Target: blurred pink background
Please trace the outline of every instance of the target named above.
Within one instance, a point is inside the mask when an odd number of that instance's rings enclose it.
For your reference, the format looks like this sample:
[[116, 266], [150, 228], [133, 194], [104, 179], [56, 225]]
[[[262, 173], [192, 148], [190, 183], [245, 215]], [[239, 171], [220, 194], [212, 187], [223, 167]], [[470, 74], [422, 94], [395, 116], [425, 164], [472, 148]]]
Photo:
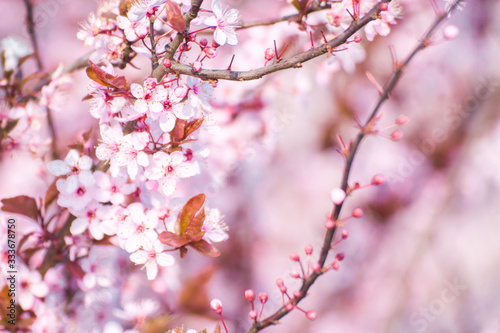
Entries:
[[[347, 216], [357, 206], [365, 211], [363, 218], [350, 220], [344, 225], [350, 236], [334, 250], [346, 254], [338, 272], [329, 272], [317, 280], [300, 307], [317, 312], [318, 318], [311, 322], [297, 309], [264, 332], [307, 332], [324, 333], [347, 332], [468, 332], [500, 333], [500, 240], [500, 121], [500, 62], [499, 20], [500, 2], [471, 0], [446, 23], [458, 26], [461, 34], [454, 40], [446, 42], [438, 32], [435, 44], [418, 54], [383, 107], [381, 124], [393, 122], [398, 115], [405, 114], [411, 119], [402, 129], [405, 136], [398, 142], [371, 135], [363, 142], [355, 161], [350, 183], [369, 183], [374, 174], [382, 174], [388, 179], [385, 185], [355, 192], [347, 201], [341, 216]], [[220, 246], [222, 256], [216, 259], [202, 258], [192, 251], [179, 264], [178, 280], [192, 279], [204, 271], [214, 270], [207, 284], [207, 302], [214, 297], [221, 299], [230, 332], [244, 332], [250, 327], [249, 306], [242, 294], [248, 288], [269, 293], [270, 299], [263, 314], [270, 314], [281, 305], [281, 296], [274, 280], [281, 276], [291, 292], [301, 285], [288, 274], [299, 268], [287, 258], [292, 250], [304, 257], [304, 245], [311, 244], [317, 257], [325, 232], [325, 215], [331, 211], [330, 189], [339, 186], [344, 162], [336, 150], [338, 133], [347, 141], [357, 133], [353, 115], [364, 121], [374, 106], [379, 96], [364, 74], [369, 70], [382, 85], [392, 72], [391, 45], [400, 60], [407, 55], [435, 18], [430, 2], [403, 0], [405, 18], [393, 27], [389, 37], [376, 37], [373, 43], [363, 42], [367, 57], [351, 74], [327, 64], [324, 58], [305, 63], [303, 68], [273, 74], [260, 81], [243, 83], [221, 82], [215, 92], [215, 104], [235, 104], [260, 94], [265, 107], [245, 109], [211, 141], [221, 148], [209, 156], [207, 173], [194, 189], [206, 192], [211, 207], [219, 207], [230, 229], [230, 239]], [[78, 26], [98, 6], [95, 1], [46, 0], [40, 1], [40, 24], [37, 30], [44, 67], [53, 71], [60, 63], [67, 64], [88, 51], [76, 37]], [[29, 154], [17, 153], [1, 155], [0, 174], [0, 198], [23, 194], [41, 197], [52, 180], [46, 173], [46, 161], [32, 160]], [[83, 70], [73, 73], [75, 83], [64, 109], [55, 115], [60, 151], [75, 140], [77, 134], [97, 126], [97, 121], [88, 114], [87, 103], [83, 101], [89, 81]], [[228, 49], [222, 64], [227, 64], [232, 54], [236, 54], [233, 69], [240, 70], [263, 64], [263, 51], [292, 27], [280, 22], [276, 27], [240, 32], [240, 45]], [[171, 306], [176, 324], [191, 328], [213, 330], [218, 318], [208, 307], [201, 313], [195, 302], [206, 300], [198, 293], [195, 299]], [[0, 0], [0, 38], [14, 36], [28, 42], [22, 26], [25, 14], [22, 1]], [[286, 1], [233, 1], [225, 3], [239, 10], [244, 21], [280, 16]], [[142, 70], [126, 69], [128, 80], [137, 82], [148, 75], [149, 63], [137, 61]], [[289, 55], [307, 45], [309, 39], [293, 37]], [[181, 298], [182, 287], [173, 287], [168, 294], [157, 293], [157, 297]], [[211, 173], [211, 163], [218, 165], [217, 172]]]

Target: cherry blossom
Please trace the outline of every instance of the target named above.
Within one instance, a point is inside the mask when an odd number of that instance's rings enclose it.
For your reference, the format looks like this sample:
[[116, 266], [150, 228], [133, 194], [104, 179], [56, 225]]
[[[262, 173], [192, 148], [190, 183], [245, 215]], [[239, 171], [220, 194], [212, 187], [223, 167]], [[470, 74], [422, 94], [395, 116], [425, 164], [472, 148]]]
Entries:
[[236, 24], [238, 20], [239, 12], [235, 9], [231, 9], [223, 11], [219, 0], [213, 0], [211, 7], [212, 11], [216, 16], [211, 16], [205, 19], [205, 24], [212, 27], [216, 27], [214, 33], [214, 40], [221, 46], [226, 44], [233, 45], [237, 45], [238, 43], [237, 37], [234, 29]]
[[123, 30], [127, 40], [132, 42], [138, 39], [144, 38], [147, 36], [149, 27], [149, 20], [145, 17], [137, 22], [132, 22], [126, 17], [122, 16], [118, 16], [117, 21], [118, 27]]
[[174, 264], [174, 260], [172, 256], [168, 254], [161, 252], [165, 249], [163, 245], [157, 238], [155, 241], [150, 243], [145, 248], [143, 245], [143, 250], [139, 250], [131, 254], [130, 257], [131, 261], [138, 265], [141, 264], [145, 265], [147, 273], [148, 280], [154, 280], [158, 273], [158, 265], [163, 267], [170, 266]]
[[144, 114], [149, 111], [155, 113], [161, 112], [163, 110], [163, 106], [162, 102], [166, 100], [168, 94], [165, 88], [157, 83], [156, 79], [149, 78], [144, 81], [144, 87], [140, 86], [139, 84], [133, 83], [130, 88], [132, 95], [137, 99], [134, 105], [135, 111], [139, 114]]
[[395, 24], [397, 19], [401, 19], [403, 14], [401, 5], [396, 1], [391, 1], [388, 6], [388, 10], [380, 12], [380, 18], [372, 21], [368, 23], [365, 27], [365, 32], [368, 40], [372, 41], [377, 34], [381, 36], [386, 36], [391, 32], [390, 24]]
[[175, 190], [179, 178], [187, 178], [199, 173], [199, 168], [197, 163], [190, 163], [184, 162], [185, 157], [181, 152], [177, 151], [170, 154], [167, 154], [163, 152], [158, 152], [153, 155], [153, 164], [145, 170], [145, 174], [148, 179], [158, 181], [165, 196], [170, 196]]
[[94, 192], [94, 198], [100, 202], [105, 203], [109, 201], [110, 202], [115, 205], [119, 205], [125, 201], [125, 196], [130, 194], [137, 190], [137, 186], [134, 184], [127, 183], [128, 177], [124, 170], [120, 170], [120, 171], [116, 177], [111, 177], [107, 174], [101, 171], [95, 171], [94, 176], [98, 188]]
[[92, 201], [88, 206], [81, 210], [71, 212], [78, 218], [73, 221], [70, 230], [73, 235], [77, 235], [81, 234], [88, 229], [94, 239], [99, 240], [103, 239], [104, 235], [104, 232], [101, 226], [101, 220], [108, 218], [111, 213], [111, 207]]
[[[56, 177], [65, 175], [69, 175], [64, 182], [65, 192], [73, 192], [77, 187], [78, 182], [88, 183], [92, 175], [90, 170], [92, 166], [92, 159], [88, 156], [84, 155], [80, 157], [80, 153], [76, 150], [72, 149], [68, 153], [64, 161], [60, 160], [55, 160], [48, 163], [47, 168]], [[62, 186], [63, 181], [59, 182]]]
[[[81, 173], [78, 178], [74, 177], [73, 178], [69, 177], [66, 179], [58, 179], [56, 182], [56, 187], [60, 193], [57, 201], [60, 206], [67, 207], [72, 211], [77, 211], [82, 209], [93, 200], [93, 193], [95, 186], [95, 180], [92, 174], [88, 173]], [[73, 181], [77, 179], [79, 181]]]
[[36, 298], [42, 298], [46, 296], [49, 292], [49, 288], [43, 280], [41, 274], [36, 270], [31, 270], [26, 266], [24, 264], [20, 264], [18, 267], [17, 284], [19, 292], [18, 301], [20, 306], [26, 311], [30, 310], [33, 308]]
[[157, 238], [157, 234], [154, 229], [157, 225], [158, 221], [158, 216], [154, 210], [149, 210], [146, 212], [142, 203], [139, 202], [130, 204], [127, 208], [128, 213], [122, 223], [118, 226], [117, 235], [121, 238], [125, 240], [125, 250], [130, 253], [135, 251], [141, 247], [147, 246], [153, 240]]
[[227, 240], [229, 236], [226, 232], [228, 229], [227, 225], [222, 221], [222, 218], [218, 209], [210, 209], [206, 208], [206, 216], [202, 228], [203, 231], [205, 231], [204, 239], [210, 242], [219, 242]]
[[159, 6], [168, 0], [140, 0], [132, 3], [132, 5], [127, 14], [127, 15], [131, 22], [138, 22], [142, 20], [150, 11], [152, 9]]

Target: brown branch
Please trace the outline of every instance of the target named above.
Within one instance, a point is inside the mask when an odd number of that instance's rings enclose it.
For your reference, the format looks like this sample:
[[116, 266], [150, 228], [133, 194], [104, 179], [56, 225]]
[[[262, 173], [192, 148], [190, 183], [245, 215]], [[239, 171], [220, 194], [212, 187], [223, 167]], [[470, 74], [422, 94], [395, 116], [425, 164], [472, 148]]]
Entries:
[[[354, 34], [369, 22], [376, 19], [380, 9], [380, 4], [392, 1], [390, 0], [384, 0], [379, 3], [366, 15], [357, 21], [353, 21], [349, 27], [341, 34], [327, 43], [285, 60], [280, 61], [274, 64], [247, 71], [217, 70], [203, 69], [196, 72], [193, 70], [192, 66], [173, 61], [169, 71], [181, 74], [197, 77], [204, 80], [221, 80], [244, 81], [254, 80], [275, 72], [287, 69], [302, 67], [303, 63], [320, 56], [343, 44]], [[159, 79], [165, 75], [168, 71], [164, 66], [160, 65], [155, 77]]]
[[34, 54], [33, 55], [35, 58], [37, 65], [38, 70], [40, 71], [44, 68], [43, 67], [39, 53], [39, 49], [35, 31], [35, 26], [33, 16], [33, 5], [30, 0], [24, 0], [25, 5], [27, 10], [27, 14], [26, 21], [28, 31], [33, 49]]
[[[392, 91], [410, 62], [418, 52], [427, 47], [430, 43], [432, 35], [441, 22], [446, 19], [462, 0], [458, 0], [454, 6], [446, 13], [439, 14], [421, 40], [407, 58], [402, 62], [397, 64], [394, 72], [387, 82], [384, 89], [383, 93], [380, 97], [375, 107], [358, 134], [350, 149], [348, 156], [346, 158], [345, 170], [341, 185], [342, 190], [347, 191], [349, 176], [351, 171], [354, 158], [361, 143], [365, 136], [364, 130], [379, 112], [382, 105], [388, 98], [391, 91]], [[271, 325], [275, 325], [283, 317], [290, 312], [283, 306], [275, 312], [275, 313], [264, 319], [258, 322], [254, 323], [247, 333], [255, 333]], [[329, 253], [332, 242], [337, 230], [336, 226], [326, 232], [319, 260], [319, 265], [323, 268]], [[297, 304], [306, 296], [309, 289], [314, 283], [319, 276], [324, 273], [320, 272], [313, 272], [309, 277], [304, 280], [300, 290], [300, 296], [293, 299], [293, 304]], [[339, 217], [343, 204], [339, 204], [334, 207], [330, 217], [335, 222]]]
[[[196, 18], [201, 7], [203, 0], [192, 0], [190, 10], [184, 14], [184, 19], [186, 22], [186, 29], [184, 34], [179, 33], [175, 36], [174, 40], [165, 46], [166, 53], [165, 54], [165, 58], [172, 60], [177, 50], [180, 46], [184, 40], [189, 30], [191, 21]], [[153, 72], [152, 77], [160, 81], [166, 72], [166, 68], [162, 65], [159, 65]]]
[[[43, 70], [43, 65], [40, 57], [38, 44], [36, 36], [35, 27], [33, 16], [33, 5], [30, 0], [24, 0], [27, 12], [27, 17], [26, 22], [28, 31], [33, 49], [33, 54], [35, 58], [37, 65], [38, 70], [41, 71]], [[57, 147], [57, 136], [54, 124], [52, 113], [49, 107], [47, 107], [47, 118], [48, 128], [52, 139], [51, 144], [52, 158], [57, 159], [58, 158]]]
[[158, 56], [156, 52], [156, 44], [154, 32], [154, 21], [151, 17], [150, 22], [150, 30], [149, 34], [151, 45], [152, 65], [152, 73], [158, 66]]

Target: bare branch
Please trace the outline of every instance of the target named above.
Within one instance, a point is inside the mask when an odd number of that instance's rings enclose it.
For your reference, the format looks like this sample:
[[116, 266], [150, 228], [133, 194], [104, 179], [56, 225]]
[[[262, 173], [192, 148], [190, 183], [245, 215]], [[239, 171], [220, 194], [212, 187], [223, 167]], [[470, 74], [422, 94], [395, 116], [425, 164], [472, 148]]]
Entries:
[[[346, 158], [346, 162], [344, 174], [341, 184], [341, 189], [347, 192], [349, 176], [351, 171], [354, 158], [360, 145], [366, 134], [362, 131], [378, 113], [383, 103], [387, 100], [389, 95], [399, 80], [408, 65], [417, 53], [427, 47], [434, 32], [440, 24], [458, 6], [452, 6], [448, 12], [439, 15], [432, 24], [421, 40], [406, 59], [402, 62], [396, 65], [395, 71], [386, 83], [384, 90], [372, 112], [366, 121], [363, 128], [361, 129], [351, 147], [348, 155]], [[289, 312], [283, 305], [278, 311], [266, 318], [258, 322], [254, 323], [247, 333], [255, 333], [270, 325], [274, 325]], [[332, 242], [338, 227], [334, 228], [327, 230], [320, 254], [319, 263], [323, 268], [329, 253]], [[306, 297], [308, 290], [322, 273], [320, 272], [313, 272], [308, 278], [304, 280], [300, 292], [300, 296], [293, 299], [293, 304], [298, 304], [302, 299]], [[334, 221], [338, 220], [343, 204], [335, 205], [330, 217]]]
[[[203, 69], [196, 72], [193, 70], [192, 66], [173, 61], [169, 70], [178, 74], [182, 74], [197, 77], [204, 80], [221, 80], [244, 81], [254, 80], [275, 72], [287, 69], [302, 67], [303, 63], [327, 53], [332, 49], [344, 44], [349, 38], [369, 22], [375, 19], [380, 10], [380, 4], [392, 1], [390, 0], [384, 0], [379, 3], [366, 15], [357, 21], [353, 21], [349, 27], [341, 34], [327, 43], [285, 60], [280, 61], [274, 64], [247, 71], [217, 70]], [[164, 76], [168, 71], [164, 66], [160, 65], [155, 75], [158, 79]]]

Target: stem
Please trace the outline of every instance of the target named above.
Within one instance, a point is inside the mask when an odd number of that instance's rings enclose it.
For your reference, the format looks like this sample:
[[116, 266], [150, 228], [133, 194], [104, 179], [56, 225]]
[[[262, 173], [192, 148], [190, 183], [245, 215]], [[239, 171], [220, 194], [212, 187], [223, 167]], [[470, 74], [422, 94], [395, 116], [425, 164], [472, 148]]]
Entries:
[[27, 16], [26, 20], [28, 31], [33, 49], [34, 53], [33, 55], [34, 55], [37, 65], [38, 70], [40, 71], [43, 69], [43, 65], [40, 58], [38, 44], [35, 31], [35, 26], [33, 16], [33, 6], [31, 2], [31, 0], [24, 0], [25, 5], [27, 10]]
[[204, 80], [222, 80], [245, 81], [259, 79], [266, 75], [279, 71], [292, 68], [300, 68], [303, 63], [329, 52], [330, 50], [343, 44], [355, 33], [371, 21], [376, 19], [379, 12], [381, 4], [390, 2], [392, 0], [383, 0], [375, 6], [369, 13], [359, 20], [353, 21], [349, 27], [341, 34], [329, 42], [285, 60], [283, 60], [274, 64], [252, 70], [244, 71], [218, 70], [203, 69], [196, 72], [193, 70], [192, 66], [173, 61], [169, 70], [160, 65], [155, 73], [155, 77], [161, 78], [169, 71], [200, 78]]
[[[372, 119], [377, 115], [382, 105], [388, 98], [390, 93], [393, 89], [410, 62], [418, 52], [422, 50], [428, 46], [431, 37], [435, 30], [439, 25], [457, 6], [462, 1], [458, 0], [455, 6], [452, 6], [447, 13], [439, 14], [421, 40], [406, 59], [398, 65], [386, 84], [384, 90], [371, 114], [365, 122], [365, 127], [369, 124]], [[361, 128], [346, 158], [345, 172], [341, 183], [341, 187], [345, 192], [348, 187], [348, 182], [354, 159], [361, 142], [366, 135]], [[246, 333], [255, 333], [263, 329], [268, 326], [276, 324], [280, 318], [284, 317], [288, 312], [284, 305], [275, 312], [275, 313], [264, 319], [253, 324], [251, 328]], [[319, 263], [323, 268], [329, 253], [331, 244], [337, 229], [336, 226], [326, 232], [320, 255]], [[292, 300], [295, 305], [305, 298], [309, 289], [321, 274], [321, 272], [313, 272], [308, 278], [304, 280], [300, 292], [300, 296]], [[334, 221], [338, 219], [343, 204], [335, 205], [330, 217]]]
[[149, 33], [151, 45], [152, 63], [152, 73], [158, 66], [158, 57], [156, 53], [156, 43], [154, 33], [154, 19], [152, 16], [150, 19], [150, 33]]

